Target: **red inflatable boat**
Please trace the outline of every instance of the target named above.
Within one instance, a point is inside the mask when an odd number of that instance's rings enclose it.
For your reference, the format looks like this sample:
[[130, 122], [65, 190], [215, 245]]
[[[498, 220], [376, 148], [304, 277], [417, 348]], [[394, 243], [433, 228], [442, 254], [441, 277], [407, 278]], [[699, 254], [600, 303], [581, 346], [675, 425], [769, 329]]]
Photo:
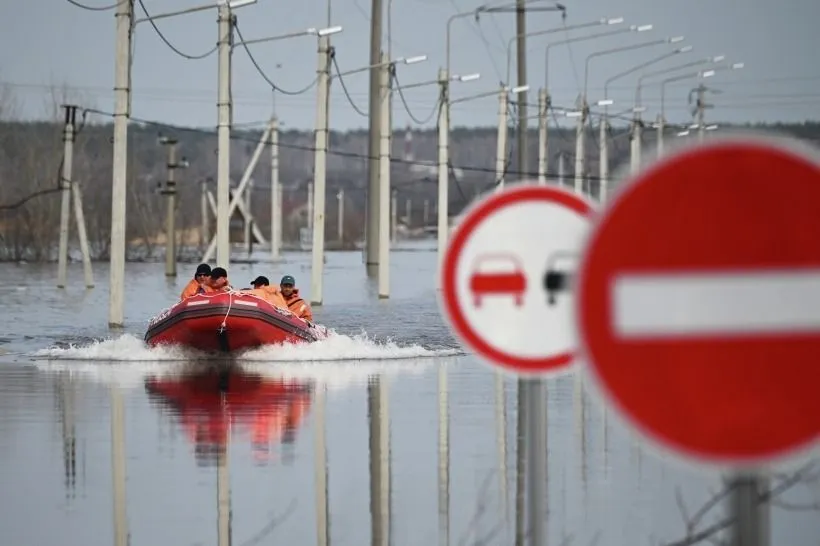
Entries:
[[235, 291], [213, 294], [198, 294], [179, 302], [161, 313], [149, 323], [144, 339], [149, 346], [166, 345], [180, 345], [207, 352], [234, 352], [272, 344], [313, 342], [327, 337], [327, 330], [323, 327], [301, 319], [288, 311], [274, 306], [263, 299], [246, 292]]

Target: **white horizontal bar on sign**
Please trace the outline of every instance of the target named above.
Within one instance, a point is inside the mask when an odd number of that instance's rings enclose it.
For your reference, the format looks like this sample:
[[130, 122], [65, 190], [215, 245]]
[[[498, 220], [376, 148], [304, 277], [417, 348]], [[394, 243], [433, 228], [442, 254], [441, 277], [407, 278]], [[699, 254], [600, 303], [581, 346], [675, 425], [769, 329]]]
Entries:
[[820, 332], [820, 269], [771, 272], [642, 274], [622, 274], [614, 279], [612, 289], [613, 327], [618, 338], [641, 338], [713, 336], [729, 335]]

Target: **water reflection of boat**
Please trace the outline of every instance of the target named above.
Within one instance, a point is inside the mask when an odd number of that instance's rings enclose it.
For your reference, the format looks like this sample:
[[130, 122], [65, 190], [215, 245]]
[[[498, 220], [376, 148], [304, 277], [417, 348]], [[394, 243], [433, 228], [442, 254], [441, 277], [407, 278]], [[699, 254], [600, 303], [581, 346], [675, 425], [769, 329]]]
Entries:
[[225, 450], [232, 436], [247, 435], [251, 442], [255, 458], [262, 461], [270, 459], [272, 446], [279, 443], [286, 445], [293, 443], [297, 430], [304, 419], [311, 404], [312, 385], [282, 378], [270, 378], [245, 371], [237, 366], [219, 370], [201, 370], [176, 376], [146, 378], [145, 387], [150, 397], [177, 416], [190, 441], [194, 444], [197, 461], [204, 465], [212, 465]]

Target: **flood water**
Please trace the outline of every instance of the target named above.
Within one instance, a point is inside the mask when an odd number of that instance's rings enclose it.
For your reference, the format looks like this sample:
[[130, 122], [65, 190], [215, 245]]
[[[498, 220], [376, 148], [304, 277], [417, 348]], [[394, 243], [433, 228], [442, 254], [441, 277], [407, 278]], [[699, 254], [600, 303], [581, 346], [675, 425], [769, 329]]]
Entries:
[[[327, 254], [324, 305], [315, 309], [315, 319], [337, 331], [331, 339], [309, 346], [251, 351], [228, 368], [214, 363], [192, 362], [180, 351], [146, 349], [141, 339], [149, 319], [175, 300], [196, 264], [181, 264], [178, 279], [167, 281], [162, 263], [127, 264], [126, 328], [121, 333], [107, 330], [108, 264], [94, 264], [96, 289], [83, 289], [81, 264], [70, 264], [68, 290], [55, 289], [56, 265], [0, 264], [0, 317], [0, 545], [230, 545], [514, 545], [516, 524], [517, 380], [497, 374], [458, 345], [440, 319], [434, 281], [436, 253], [418, 250], [392, 253], [392, 298], [379, 302], [374, 281], [367, 278], [359, 252]], [[548, 532], [550, 544], [646, 545], [671, 543], [687, 536], [686, 522], [721, 488], [720, 475], [681, 464], [648, 448], [569, 375], [548, 385]], [[820, 545], [820, 511], [774, 506], [771, 517], [772, 544], [788, 546]], [[286, 254], [284, 263], [272, 265], [262, 253], [257, 264], [233, 264], [228, 273], [234, 285], [243, 286], [260, 273], [274, 280], [285, 273], [294, 275], [306, 296], [310, 286], [309, 254]], [[781, 497], [783, 503], [806, 504], [820, 496], [820, 484], [803, 482]], [[695, 531], [726, 517], [721, 504], [704, 514]]]

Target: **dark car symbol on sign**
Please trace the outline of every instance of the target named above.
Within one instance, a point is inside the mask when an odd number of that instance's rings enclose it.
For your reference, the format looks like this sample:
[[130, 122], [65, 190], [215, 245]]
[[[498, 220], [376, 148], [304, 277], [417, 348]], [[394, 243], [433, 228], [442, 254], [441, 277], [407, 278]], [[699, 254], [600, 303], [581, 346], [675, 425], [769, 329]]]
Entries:
[[523, 303], [523, 296], [526, 290], [527, 283], [522, 264], [519, 258], [512, 254], [490, 254], [479, 256], [474, 262], [470, 279], [470, 291], [472, 292], [475, 306], [480, 308], [483, 297], [490, 295], [508, 295], [514, 298], [515, 305], [520, 307]]
[[568, 268], [561, 268], [557, 267], [558, 263], [564, 259], [571, 259], [575, 257], [574, 253], [566, 252], [555, 252], [548, 257], [547, 268], [544, 278], [543, 285], [547, 295], [547, 301], [550, 306], [556, 304], [556, 296], [558, 292], [569, 291], [572, 276]]

